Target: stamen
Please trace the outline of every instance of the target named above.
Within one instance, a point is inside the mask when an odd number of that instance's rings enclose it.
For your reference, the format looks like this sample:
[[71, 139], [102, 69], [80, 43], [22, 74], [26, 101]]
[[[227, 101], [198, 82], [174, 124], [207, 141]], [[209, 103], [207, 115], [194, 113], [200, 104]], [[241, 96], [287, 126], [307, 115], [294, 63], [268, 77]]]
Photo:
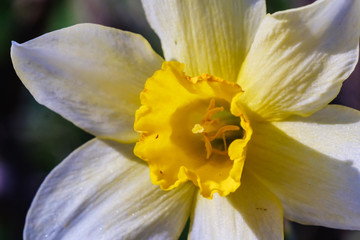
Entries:
[[203, 133], [202, 136], [203, 134], [203, 138], [205, 143], [206, 153], [207, 151], [206, 159], [209, 159], [211, 155], [211, 153], [215, 150], [212, 147], [211, 143], [207, 135]]
[[[221, 123], [219, 119], [211, 119], [215, 113], [220, 111], [224, 111], [224, 107], [215, 107], [215, 99], [211, 99], [209, 105], [205, 114], [202, 118], [200, 124], [195, 124], [192, 130], [193, 134], [201, 133], [203, 137], [203, 140], [205, 144], [206, 154], [206, 159], [209, 159], [213, 153], [227, 156], [228, 154], [227, 152], [228, 148], [226, 140], [226, 131], [239, 131], [241, 128], [235, 125], [225, 125], [219, 128], [220, 122]], [[222, 138], [224, 146], [224, 150], [214, 149], [211, 142], [218, 138]], [[210, 135], [208, 134], [215, 131], [217, 133]]]
[[207, 111], [207, 112], [215, 107], [215, 100], [213, 97], [210, 101]]
[[227, 145], [225, 135], [225, 133], [223, 133], [222, 136], [222, 138], [224, 146], [225, 151], [227, 151]]
[[215, 120], [211, 120], [204, 123], [206, 125], [212, 125], [220, 123], [220, 120], [218, 119], [213, 119]]
[[223, 111], [225, 109], [222, 107], [216, 107], [218, 108], [214, 108], [208, 111], [204, 116], [202, 120], [203, 121], [210, 121], [212, 116], [219, 111]]
[[215, 135], [214, 135], [210, 137], [209, 136], [210, 140], [211, 141], [212, 141], [217, 138], [221, 135], [228, 131], [235, 131], [240, 130], [240, 127], [235, 125], [227, 125], [225, 126], [224, 126], [219, 129], [218, 130]]
[[[213, 147], [212, 152], [220, 155], [228, 156], [228, 154], [227, 150], [222, 150], [214, 149]], [[209, 159], [208, 157], [207, 159]]]

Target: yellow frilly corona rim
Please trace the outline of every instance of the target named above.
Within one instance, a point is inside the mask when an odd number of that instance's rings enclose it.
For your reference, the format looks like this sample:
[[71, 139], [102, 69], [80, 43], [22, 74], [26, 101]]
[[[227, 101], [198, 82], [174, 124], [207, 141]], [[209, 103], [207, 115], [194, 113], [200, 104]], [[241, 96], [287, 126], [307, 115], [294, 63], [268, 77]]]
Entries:
[[141, 106], [136, 113], [134, 128], [141, 136], [134, 149], [134, 153], [149, 164], [150, 174], [153, 183], [160, 186], [164, 190], [170, 190], [189, 180], [199, 187], [201, 196], [211, 199], [215, 191], [221, 196], [225, 196], [234, 191], [240, 186], [240, 181], [246, 155], [246, 149], [252, 133], [250, 123], [242, 109], [232, 101], [242, 94], [242, 88], [235, 83], [207, 74], [194, 77], [186, 76], [184, 72], [184, 64], [172, 61], [163, 63], [162, 68], [146, 81], [145, 87], [140, 96]]

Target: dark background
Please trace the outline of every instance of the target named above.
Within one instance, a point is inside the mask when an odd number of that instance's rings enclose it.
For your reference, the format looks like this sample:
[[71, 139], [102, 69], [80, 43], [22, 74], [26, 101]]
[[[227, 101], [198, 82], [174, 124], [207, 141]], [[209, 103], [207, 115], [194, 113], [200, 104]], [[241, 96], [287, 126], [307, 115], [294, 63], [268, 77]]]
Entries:
[[[11, 39], [21, 43], [50, 31], [82, 22], [92, 22], [114, 27], [142, 34], [151, 44], [156, 51], [161, 53], [160, 41], [146, 22], [142, 8], [139, 0], [11, 0], [1, 0], [0, 7], [0, 66], [1, 74], [0, 97], [0, 239], [21, 239], [24, 222], [27, 210], [39, 186], [50, 170], [75, 149], [92, 137], [61, 117], [36, 102], [22, 84], [16, 75], [11, 63], [9, 50]], [[342, 239], [351, 240], [360, 239], [360, 232], [352, 231], [344, 231], [312, 226], [305, 226], [285, 221], [285, 227], [286, 239]], [[360, 70], [358, 66], [352, 76], [345, 82], [339, 95], [333, 102], [355, 108], [360, 110]], [[305, 5], [311, 3], [311, 0], [267, 0], [268, 12], [272, 12]]]

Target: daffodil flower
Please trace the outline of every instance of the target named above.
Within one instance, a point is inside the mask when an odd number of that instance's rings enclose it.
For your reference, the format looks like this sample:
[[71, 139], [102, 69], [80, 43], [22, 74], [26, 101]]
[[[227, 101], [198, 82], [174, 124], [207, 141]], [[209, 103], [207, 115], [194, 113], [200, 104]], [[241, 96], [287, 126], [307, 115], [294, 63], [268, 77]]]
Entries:
[[24, 239], [177, 239], [190, 216], [189, 239], [283, 239], [283, 217], [302, 223], [345, 229], [360, 230], [360, 113], [350, 108], [328, 104], [338, 93], [342, 83], [352, 72], [357, 62], [360, 24], [360, 0], [320, 0], [308, 6], [266, 15], [264, 0], [194, 1], [142, 0], [148, 21], [161, 39], [165, 60], [156, 54], [140, 35], [92, 24], [82, 24], [52, 32], [22, 44], [13, 43], [11, 53], [16, 73], [37, 100], [97, 137], [75, 151], [50, 173], [38, 191], [27, 216], [24, 234]]

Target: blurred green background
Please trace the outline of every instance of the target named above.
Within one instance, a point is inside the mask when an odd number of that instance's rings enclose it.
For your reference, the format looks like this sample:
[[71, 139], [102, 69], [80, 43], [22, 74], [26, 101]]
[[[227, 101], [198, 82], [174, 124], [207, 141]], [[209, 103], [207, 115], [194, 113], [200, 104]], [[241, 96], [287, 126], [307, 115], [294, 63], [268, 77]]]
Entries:
[[[147, 23], [139, 0], [11, 0], [1, 0], [0, 7], [0, 58], [1, 64], [0, 111], [1, 115], [0, 122], [0, 239], [21, 239], [24, 222], [27, 210], [39, 186], [49, 171], [71, 152], [92, 137], [58, 115], [37, 103], [22, 84], [16, 75], [11, 63], [9, 50], [11, 39], [21, 43], [47, 32], [82, 22], [89, 22], [96, 23], [142, 34], [151, 44], [156, 51], [161, 53], [160, 41]], [[285, 221], [286, 239], [342, 239], [351, 240], [360, 239], [360, 233], [355, 231], [344, 231], [312, 226], [305, 226]], [[334, 102], [352, 107], [360, 110], [360, 71], [359, 66], [350, 78], [345, 82], [341, 92]], [[268, 12], [272, 12], [305, 5], [311, 3], [311, 0], [267, 0]]]

